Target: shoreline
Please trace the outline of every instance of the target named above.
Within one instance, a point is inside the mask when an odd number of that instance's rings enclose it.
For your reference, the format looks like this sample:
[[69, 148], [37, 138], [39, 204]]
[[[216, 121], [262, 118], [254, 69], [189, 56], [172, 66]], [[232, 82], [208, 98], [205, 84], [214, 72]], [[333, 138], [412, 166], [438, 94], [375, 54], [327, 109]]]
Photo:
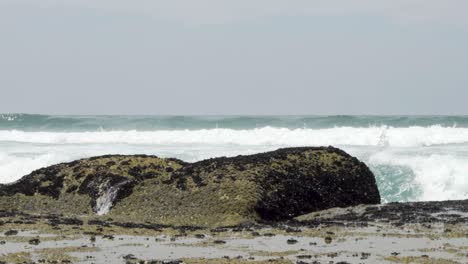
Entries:
[[163, 225], [139, 223], [119, 223], [105, 217], [71, 217], [56, 215], [33, 215], [16, 212], [0, 211], [0, 261], [15, 263], [24, 261], [40, 263], [90, 263], [111, 261], [115, 263], [332, 263], [417, 263], [466, 263], [468, 246], [468, 200], [455, 201], [395, 203], [376, 205], [362, 205], [345, 208], [333, 208], [297, 217], [291, 221], [212, 228], [189, 226], [172, 227]]

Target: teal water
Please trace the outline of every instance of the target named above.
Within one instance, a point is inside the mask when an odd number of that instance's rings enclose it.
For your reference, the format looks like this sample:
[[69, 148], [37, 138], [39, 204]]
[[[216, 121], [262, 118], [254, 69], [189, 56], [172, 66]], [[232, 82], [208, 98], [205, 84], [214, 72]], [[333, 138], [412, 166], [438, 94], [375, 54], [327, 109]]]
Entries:
[[82, 131], [111, 130], [137, 130], [141, 131], [187, 129], [209, 129], [218, 127], [232, 129], [250, 129], [268, 126], [282, 128], [331, 128], [337, 126], [364, 127], [385, 125], [393, 127], [428, 126], [437, 125], [451, 127], [455, 126], [468, 128], [468, 116], [347, 116], [343, 115], [339, 116], [62, 116], [15, 114], [0, 114], [0, 130], [14, 129], [28, 131]]
[[383, 201], [402, 201], [468, 199], [468, 116], [61, 116], [14, 114], [0, 114], [0, 183], [12, 182], [38, 168], [79, 158], [105, 154], [132, 154], [143, 153], [194, 161], [217, 156], [231, 156], [267, 151], [290, 146], [323, 146], [332, 145], [341, 148], [364, 161], [375, 174]]

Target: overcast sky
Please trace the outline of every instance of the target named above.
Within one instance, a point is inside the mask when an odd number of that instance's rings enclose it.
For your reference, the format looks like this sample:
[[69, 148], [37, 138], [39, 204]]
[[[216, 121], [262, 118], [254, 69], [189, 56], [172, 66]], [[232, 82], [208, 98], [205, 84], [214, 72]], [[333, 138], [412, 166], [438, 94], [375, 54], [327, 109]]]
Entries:
[[128, 1], [112, 0], [0, 0], [0, 112], [44, 113], [49, 114], [468, 114], [468, 0], [345, 0], [341, 1], [211, 0]]

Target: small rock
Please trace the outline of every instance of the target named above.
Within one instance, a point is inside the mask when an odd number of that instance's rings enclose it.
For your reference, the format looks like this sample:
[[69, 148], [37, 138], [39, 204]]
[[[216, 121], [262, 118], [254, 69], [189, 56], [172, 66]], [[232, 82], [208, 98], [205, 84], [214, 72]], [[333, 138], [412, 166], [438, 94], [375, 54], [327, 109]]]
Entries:
[[204, 239], [205, 237], [205, 235], [203, 234], [195, 234], [195, 238], [200, 239]]
[[255, 231], [250, 234], [255, 237], [256, 237], [260, 236], [260, 233]]
[[240, 227], [236, 227], [232, 229], [232, 232], [241, 232], [245, 229], [241, 227]]
[[216, 240], [212, 242], [215, 244], [226, 244], [226, 241], [222, 240]]
[[18, 234], [18, 231], [16, 230], [11, 230], [7, 231], [3, 234], [6, 236], [14, 236]]
[[369, 253], [362, 252], [361, 255], [361, 260], [367, 259], [371, 254]]
[[123, 259], [128, 260], [136, 260], [137, 259], [133, 254], [129, 254], [124, 256], [123, 255]]
[[114, 236], [110, 235], [103, 235], [103, 239], [112, 240], [114, 240]]
[[299, 229], [297, 229], [289, 227], [284, 230], [288, 233], [298, 233], [303, 232]]
[[287, 240], [287, 244], [291, 244], [290, 245], [298, 243], [299, 242], [295, 239], [291, 239], [293, 238]]
[[325, 242], [326, 244], [330, 244], [332, 242], [332, 238], [328, 236], [326, 237], [325, 238]]
[[40, 240], [36, 238], [34, 239], [32, 239], [27, 242], [32, 245], [36, 245], [40, 244]]

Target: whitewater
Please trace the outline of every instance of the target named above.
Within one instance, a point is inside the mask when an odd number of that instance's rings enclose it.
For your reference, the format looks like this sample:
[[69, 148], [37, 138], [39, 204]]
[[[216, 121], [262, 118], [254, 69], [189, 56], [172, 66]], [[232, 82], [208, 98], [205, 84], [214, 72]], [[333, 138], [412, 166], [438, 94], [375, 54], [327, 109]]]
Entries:
[[55, 116], [12, 114], [0, 114], [0, 184], [13, 182], [36, 169], [54, 164], [92, 156], [107, 154], [149, 154], [164, 157], [174, 157], [187, 161], [197, 161], [206, 158], [258, 153], [283, 147], [304, 146], [326, 146], [331, 145], [341, 148], [365, 162], [375, 175], [384, 202], [399, 201], [415, 201], [468, 199], [468, 117], [423, 117], [333, 116], [221, 117], [97, 116]]

